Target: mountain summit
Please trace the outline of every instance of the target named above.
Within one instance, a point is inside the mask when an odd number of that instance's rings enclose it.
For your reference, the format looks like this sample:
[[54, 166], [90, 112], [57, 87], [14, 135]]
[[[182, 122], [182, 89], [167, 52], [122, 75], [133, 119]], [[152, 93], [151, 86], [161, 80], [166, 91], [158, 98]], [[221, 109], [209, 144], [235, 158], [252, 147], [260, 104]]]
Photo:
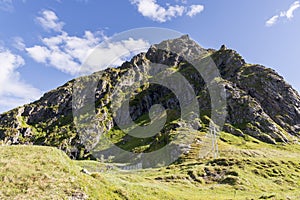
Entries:
[[[204, 49], [186, 35], [176, 39], [164, 41], [159, 44], [151, 46], [147, 52], [136, 55], [128, 62], [123, 63], [120, 67], [112, 68], [70, 81], [58, 88], [47, 93], [40, 99], [30, 104], [22, 106], [0, 115], [0, 139], [2, 144], [26, 144], [54, 146], [66, 152], [71, 158], [80, 159], [95, 157], [90, 152], [97, 147], [97, 154], [107, 159], [114, 150], [108, 145], [101, 141], [101, 137], [107, 138], [114, 144], [120, 148], [130, 152], [141, 153], [148, 153], [162, 148], [180, 134], [181, 129], [191, 128], [187, 125], [187, 119], [183, 120], [181, 99], [190, 104], [188, 95], [185, 90], [184, 81], [169, 82], [161, 74], [169, 74], [178, 73], [182, 75], [198, 102], [200, 114], [189, 121], [193, 129], [195, 136], [193, 143], [182, 147], [186, 155], [193, 153], [195, 149], [201, 149], [203, 139], [201, 134], [209, 129], [209, 123], [213, 121], [212, 112], [213, 95], [209, 89], [209, 85], [213, 83], [226, 89], [223, 97], [226, 104], [226, 116], [222, 127], [218, 127], [219, 130], [243, 138], [252, 137], [264, 143], [274, 144], [281, 143], [285, 144], [298, 143], [300, 127], [300, 96], [284, 79], [273, 70], [257, 64], [249, 64], [235, 51], [223, 46], [218, 50]], [[125, 126], [128, 121], [132, 121], [141, 127], [151, 124], [151, 120], [157, 117], [159, 122], [164, 115], [166, 115], [164, 126], [149, 137], [138, 137], [144, 134], [141, 130], [134, 135], [128, 135], [120, 126]], [[221, 77], [209, 79], [201, 74], [196, 70], [195, 65], [200, 62], [205, 63], [208, 59], [212, 60]], [[126, 96], [131, 95], [129, 101], [129, 114], [122, 115], [118, 118], [113, 115], [116, 94]], [[92, 118], [83, 111], [88, 108], [84, 103], [89, 101], [89, 96], [79, 93], [91, 85], [87, 84], [93, 80], [98, 80], [92, 99], [94, 105], [92, 109], [96, 115]], [[157, 84], [163, 79], [170, 84], [174, 83], [178, 87], [177, 91], [185, 96], [179, 98], [172, 89]], [[94, 130], [89, 127], [77, 127], [76, 122], [89, 121], [93, 122]], [[74, 104], [74, 87], [82, 99]], [[133, 90], [128, 89], [128, 85], [137, 81], [142, 82]], [[83, 139], [81, 130], [90, 130], [90, 135]], [[165, 109], [164, 113], [160, 108], [152, 109], [158, 103]], [[120, 161], [124, 159], [121, 154], [115, 161]], [[187, 114], [199, 112], [191, 109]], [[74, 106], [78, 112], [74, 116]], [[208, 70], [210, 65], [206, 65]], [[151, 80], [148, 84], [146, 80]]]

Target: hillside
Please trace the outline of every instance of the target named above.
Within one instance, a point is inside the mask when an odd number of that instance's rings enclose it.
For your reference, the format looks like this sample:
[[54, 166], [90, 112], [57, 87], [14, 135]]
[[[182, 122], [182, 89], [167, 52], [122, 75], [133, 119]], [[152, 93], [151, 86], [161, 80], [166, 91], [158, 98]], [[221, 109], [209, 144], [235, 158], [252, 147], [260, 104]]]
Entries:
[[[162, 199], [204, 200], [227, 199], [300, 199], [300, 164], [299, 160], [300, 152], [299, 146], [280, 146], [266, 145], [256, 140], [246, 141], [236, 136], [224, 134], [219, 141], [221, 153], [220, 158], [195, 160], [176, 165], [154, 169], [127, 171], [121, 171], [116, 167], [107, 167], [115, 164], [104, 164], [94, 161], [77, 161], [71, 160], [62, 152], [54, 148], [34, 146], [0, 146], [0, 177], [1, 183], [0, 198], [4, 200], [13, 199], [81, 199], [121, 199], [147, 199], [151, 200]], [[81, 172], [83, 168], [88, 170], [89, 175]]]
[[[3, 144], [27, 144], [55, 146], [64, 151], [72, 158], [80, 159], [92, 156], [89, 153], [99, 141], [94, 139], [102, 135], [127, 150], [141, 152], [148, 152], [161, 147], [171, 139], [171, 132], [182, 127], [182, 109], [179, 104], [180, 99], [169, 89], [156, 84], [145, 84], [132, 91], [122, 81], [145, 80], [149, 82], [159, 79], [166, 79], [166, 75], [161, 73], [174, 74], [179, 72], [188, 82], [198, 100], [200, 114], [192, 120], [200, 124], [198, 128], [200, 132], [205, 132], [209, 126], [210, 118], [217, 124], [218, 116], [214, 120], [211, 111], [213, 100], [210, 96], [209, 85], [215, 85], [225, 90], [223, 97], [217, 97], [224, 102], [224, 109], [220, 107], [217, 115], [226, 117], [223, 131], [243, 137], [251, 136], [261, 141], [272, 144], [281, 143], [297, 143], [299, 138], [300, 122], [300, 98], [297, 92], [279, 75], [274, 70], [255, 64], [247, 64], [244, 60], [236, 51], [228, 49], [224, 46], [219, 50], [204, 49], [185, 35], [180, 38], [166, 41], [151, 47], [146, 53], [142, 53], [132, 58], [131, 62], [126, 62], [118, 68], [109, 68], [104, 71], [98, 72], [91, 75], [73, 80], [58, 88], [45, 94], [40, 100], [0, 115], [0, 139]], [[153, 104], [161, 104], [169, 114], [166, 126], [153, 139], [159, 142], [146, 141], [141, 142], [134, 137], [129, 138], [120, 131], [116, 121], [124, 123], [120, 118], [128, 120], [128, 116], [113, 118], [113, 103], [117, 105], [115, 93], [127, 96], [132, 93], [136, 95], [130, 99], [130, 116], [136, 123], [141, 125], [150, 121], [148, 113]], [[197, 72], [192, 64], [174, 52], [178, 46], [182, 54], [200, 61], [196, 64], [208, 62], [206, 58], [212, 59], [218, 69], [221, 77], [209, 79], [209, 70], [204, 78]], [[95, 94], [90, 97], [86, 94], [81, 94], [94, 80], [98, 80]], [[96, 123], [95, 135], [87, 139], [83, 139], [86, 135], [77, 133], [92, 129]], [[89, 117], [88, 106], [86, 102], [95, 104], [95, 116]], [[183, 88], [182, 96], [187, 96], [185, 86], [178, 81], [170, 84]], [[72, 104], [73, 91], [75, 87], [75, 92], [80, 100], [74, 99]], [[82, 124], [83, 128], [79, 131], [78, 123], [85, 123], [87, 120], [91, 124]], [[190, 100], [182, 98], [188, 105]], [[77, 113], [73, 113], [75, 106]], [[194, 109], [192, 114], [198, 113]], [[104, 150], [103, 155], [108, 158]], [[147, 146], [150, 142], [154, 145]], [[162, 65], [166, 68], [158, 67]]]
[[0, 199], [300, 199], [300, 144], [300, 95], [283, 78], [273, 70], [257, 64], [249, 64], [235, 51], [222, 46], [219, 50], [205, 49], [185, 35], [180, 38], [164, 41], [137, 55], [117, 68], [111, 68], [69, 81], [64, 85], [47, 93], [40, 99], [28, 105], [24, 105], [0, 115], [0, 178], [1, 182]]

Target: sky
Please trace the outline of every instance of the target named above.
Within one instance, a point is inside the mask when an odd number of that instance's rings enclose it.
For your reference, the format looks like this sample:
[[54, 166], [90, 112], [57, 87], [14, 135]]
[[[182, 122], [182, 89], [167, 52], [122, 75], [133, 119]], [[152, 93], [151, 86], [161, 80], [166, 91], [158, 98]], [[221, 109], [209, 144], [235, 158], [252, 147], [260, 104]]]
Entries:
[[[219, 49], [222, 44], [239, 52], [249, 63], [260, 64], [274, 69], [290, 83], [296, 90], [300, 91], [300, 79], [298, 74], [300, 65], [300, 2], [293, 0], [256, 0], [248, 1], [228, 0], [224, 1], [200, 0], [112, 0], [108, 1], [90, 0], [0, 0], [0, 53], [0, 113], [38, 99], [46, 92], [55, 88], [76, 77], [106, 68], [108, 64], [113, 66], [121, 63], [135, 53], [147, 48], [152, 44], [163, 38], [174, 37], [175, 33], [187, 34], [205, 48]], [[83, 67], [88, 57], [96, 47], [102, 56], [101, 63], [91, 63], [90, 68]], [[141, 31], [146, 27], [159, 28], [169, 30], [166, 35], [160, 33]], [[121, 53], [125, 55], [115, 59]], [[121, 34], [118, 40], [113, 39]], [[135, 35], [131, 35], [133, 31]]]

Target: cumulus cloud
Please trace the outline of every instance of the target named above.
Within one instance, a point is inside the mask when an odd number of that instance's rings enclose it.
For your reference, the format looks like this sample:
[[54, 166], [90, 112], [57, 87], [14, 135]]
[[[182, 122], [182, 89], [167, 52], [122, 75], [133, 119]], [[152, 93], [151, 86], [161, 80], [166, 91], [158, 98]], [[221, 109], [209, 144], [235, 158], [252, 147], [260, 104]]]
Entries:
[[[150, 46], [148, 43], [142, 40], [135, 40], [131, 38], [122, 41], [116, 42], [103, 43], [102, 45], [98, 46], [101, 40], [106, 38], [102, 36], [101, 38], [89, 31], [86, 31], [83, 37], [70, 36], [65, 32], [56, 36], [42, 39], [42, 45], [36, 45], [32, 47], [26, 48], [26, 50], [30, 56], [37, 62], [52, 66], [61, 71], [73, 75], [79, 75], [82, 73], [90, 73], [107, 68], [109, 64], [118, 65], [124, 62], [124, 56], [119, 55], [128, 54], [136, 49], [145, 48]], [[97, 55], [97, 59], [90, 59], [86, 60], [93, 51], [93, 55]], [[84, 62], [86, 69], [81, 68]]]
[[0, 47], [0, 108], [0, 112], [2, 112], [23, 104], [28, 103], [33, 100], [37, 99], [41, 94], [39, 90], [21, 80], [20, 75], [17, 71], [17, 69], [25, 64], [24, 60], [21, 56], [13, 54], [7, 49]]
[[154, 21], [161, 22], [165, 22], [174, 18], [182, 16], [185, 12], [186, 15], [191, 17], [203, 11], [204, 7], [205, 6], [199, 5], [193, 5], [189, 7], [181, 5], [172, 5], [168, 4], [167, 3], [166, 8], [158, 4], [156, 0], [130, 0], [132, 4], [137, 6], [138, 12], [142, 14], [144, 16], [149, 18]]
[[46, 30], [48, 31], [52, 31], [61, 32], [64, 25], [64, 23], [60, 21], [59, 20], [57, 16], [54, 11], [49, 10], [45, 10], [40, 13], [41, 16], [37, 17], [36, 19], [39, 24]]
[[12, 0], [0, 0], [0, 10], [6, 11], [10, 12], [14, 10], [12, 9], [14, 9]]
[[190, 9], [187, 13], [188, 16], [192, 17], [196, 15], [204, 10], [204, 6], [202, 5], [194, 5], [190, 6]]
[[50, 54], [50, 50], [47, 47], [35, 45], [35, 46], [28, 48], [26, 48], [26, 50], [31, 57], [36, 61], [40, 63], [46, 63], [47, 59], [47, 56], [48, 58]]
[[[72, 36], [60, 28], [60, 32], [55, 36], [43, 38], [41, 40], [41, 44], [25, 48], [25, 49], [29, 56], [37, 62], [51, 66], [65, 73], [73, 75], [80, 75], [83, 73], [90, 73], [107, 68], [109, 64], [114, 65], [118, 65], [125, 61], [124, 54], [128, 55], [136, 49], [146, 49], [151, 45], [147, 42], [140, 39], [135, 40], [131, 38], [125, 39], [122, 41], [110, 42], [108, 37], [99, 32], [93, 33], [89, 31], [85, 31], [84, 35], [80, 37], [78, 36]], [[93, 55], [97, 54], [97, 59], [93, 58], [86, 60], [93, 51]], [[60, 20], [55, 17], [56, 22]], [[55, 13], [51, 16], [56, 16]], [[83, 70], [83, 63], [85, 68]]]
[[143, 51], [147, 50], [150, 46], [150, 44], [142, 39], [137, 39], [129, 38], [121, 41], [111, 42], [113, 41], [104, 42], [95, 48], [90, 56], [86, 61], [84, 68], [81, 69], [81, 73], [85, 74], [107, 68], [108, 64], [110, 66], [120, 66], [128, 57], [136, 54], [142, 51]]
[[294, 17], [294, 11], [298, 9], [300, 6], [300, 1], [295, 1], [289, 8], [287, 11], [284, 11], [280, 12], [280, 14], [275, 15], [271, 17], [271, 18], [266, 21], [266, 26], [270, 27], [276, 24], [279, 19], [282, 18], [286, 18], [290, 20]]
[[92, 32], [86, 31], [83, 37], [69, 36], [66, 32], [62, 32], [62, 33], [56, 36], [51, 37], [42, 39], [42, 45], [36, 45], [32, 47], [27, 47], [26, 50], [28, 52], [29, 56], [33, 58], [36, 62], [46, 64], [54, 67], [64, 72], [69, 74], [76, 75], [80, 69], [81, 63], [85, 60], [86, 56], [90, 53], [92, 49], [96, 47], [99, 42], [99, 38], [96, 37]]

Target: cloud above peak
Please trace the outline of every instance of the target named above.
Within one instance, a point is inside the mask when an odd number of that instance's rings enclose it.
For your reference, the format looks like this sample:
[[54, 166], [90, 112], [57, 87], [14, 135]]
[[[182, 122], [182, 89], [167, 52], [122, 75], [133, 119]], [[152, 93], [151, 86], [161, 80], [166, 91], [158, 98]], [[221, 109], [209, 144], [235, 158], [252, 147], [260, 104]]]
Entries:
[[30, 57], [32, 57], [36, 62], [46, 64], [54, 67], [62, 72], [74, 75], [77, 74], [81, 64], [92, 49], [96, 47], [100, 40], [92, 33], [87, 30], [82, 37], [72, 36], [68, 35], [65, 31], [55, 36], [50, 37], [46, 38], [42, 38], [42, 44], [38, 45], [34, 45], [33, 47], [27, 47], [26, 50]]
[[64, 25], [64, 23], [60, 21], [55, 12], [54, 12], [50, 10], [44, 10], [39, 14], [42, 15], [36, 18], [36, 19], [39, 24], [47, 31], [50, 31], [61, 32]]
[[192, 5], [191, 4], [190, 9], [186, 14], [191, 17], [195, 16], [196, 15], [204, 10], [204, 6], [202, 5]]
[[[188, 16], [192, 17], [196, 15], [204, 10], [204, 6], [202, 5], [193, 5], [189, 6], [177, 5], [172, 5], [168, 4], [164, 7], [158, 4], [156, 0], [130, 0], [131, 4], [137, 6], [138, 12], [142, 14], [143, 16], [160, 23], [168, 21], [174, 18], [182, 16], [185, 14]], [[183, 3], [186, 4], [186, 2]]]
[[[51, 37], [42, 39], [42, 44], [26, 48], [27, 54], [37, 62], [53, 67], [67, 74], [74, 75], [74, 76], [92, 73], [107, 68], [109, 65], [114, 66], [118, 66], [126, 60], [126, 56], [128, 56], [132, 53], [137, 53], [142, 49], [147, 49], [151, 45], [142, 39], [135, 40], [131, 38], [125, 39], [121, 41], [102, 43], [103, 41], [107, 40], [108, 36], [99, 36], [99, 34], [86, 31], [82, 37], [74, 36], [70, 36], [68, 33], [64, 32], [58, 35]], [[89, 57], [92, 53], [98, 57], [95, 59]], [[135, 51], [136, 48], [139, 51]]]
[[[19, 38], [15, 38], [15, 47], [19, 49], [24, 49], [29, 56], [38, 63], [53, 67], [67, 74], [76, 76], [79, 75], [92, 73], [96, 71], [102, 70], [108, 67], [108, 65], [117, 66], [126, 60], [126, 57], [119, 56], [124, 54], [129, 55], [133, 52], [137, 53], [142, 49], [146, 49], [151, 46], [148, 42], [141, 39], [134, 39], [130, 38], [114, 42], [109, 42], [109, 37], [105, 36], [102, 32], [97, 32], [85, 31], [82, 36], [72, 36], [63, 29], [64, 22], [60, 21], [53, 11], [46, 10], [42, 12], [42, 17], [37, 18], [46, 30], [52, 30], [56, 32], [49, 37], [40, 38], [42, 43], [23, 48], [22, 47], [23, 41]], [[96, 59], [88, 59], [90, 54], [96, 52], [99, 57]], [[139, 48], [138, 52], [134, 51]], [[89, 64], [85, 63], [89, 60]]]
[[300, 1], [295, 1], [289, 8], [287, 11], [281, 11], [280, 14], [275, 15], [271, 17], [271, 18], [266, 21], [265, 25], [268, 27], [270, 27], [276, 24], [278, 20], [282, 18], [286, 18], [290, 20], [294, 17], [294, 13], [300, 6]]

